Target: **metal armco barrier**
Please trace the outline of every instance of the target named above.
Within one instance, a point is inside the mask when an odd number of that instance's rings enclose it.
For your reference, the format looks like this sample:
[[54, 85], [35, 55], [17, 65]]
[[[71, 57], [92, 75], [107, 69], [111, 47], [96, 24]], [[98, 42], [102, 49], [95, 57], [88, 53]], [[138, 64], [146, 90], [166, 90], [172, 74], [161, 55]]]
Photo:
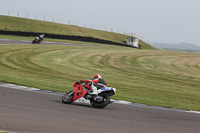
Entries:
[[34, 37], [39, 35], [41, 34], [45, 34], [45, 38], [59, 39], [70, 40], [78, 41], [91, 42], [99, 43], [108, 44], [116, 45], [127, 46], [127, 45], [120, 43], [110, 41], [96, 38], [91, 37], [79, 36], [62, 35], [55, 34], [43, 33], [28, 32], [16, 31], [12, 31], [0, 30], [0, 35], [9, 35], [24, 36], [30, 36], [28, 37], [32, 36]]

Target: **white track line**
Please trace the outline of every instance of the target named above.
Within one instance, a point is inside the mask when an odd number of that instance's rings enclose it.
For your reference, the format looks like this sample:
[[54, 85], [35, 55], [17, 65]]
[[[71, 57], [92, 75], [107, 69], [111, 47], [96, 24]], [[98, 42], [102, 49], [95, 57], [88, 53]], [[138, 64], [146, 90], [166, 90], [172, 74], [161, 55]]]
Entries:
[[[41, 90], [36, 88], [23, 86], [19, 85], [18, 85], [7, 83], [0, 82], [0, 86], [3, 87], [15, 89], [22, 90], [37, 92], [42, 93], [49, 94], [58, 95], [60, 96], [66, 93], [62, 92], [55, 92], [48, 90]], [[115, 102], [113, 103], [122, 104], [136, 106], [148, 108], [160, 109], [165, 110], [175, 111], [184, 112], [191, 113], [200, 114], [200, 112], [199, 111], [195, 111], [191, 110], [189, 111], [180, 109], [172, 108], [168, 108], [157, 106], [150, 106], [145, 104], [135, 103], [130, 102], [126, 101], [118, 100], [114, 100], [110, 99]], [[89, 101], [90, 100], [86, 100], [83, 98], [81, 98], [74, 102], [84, 104], [90, 104]]]

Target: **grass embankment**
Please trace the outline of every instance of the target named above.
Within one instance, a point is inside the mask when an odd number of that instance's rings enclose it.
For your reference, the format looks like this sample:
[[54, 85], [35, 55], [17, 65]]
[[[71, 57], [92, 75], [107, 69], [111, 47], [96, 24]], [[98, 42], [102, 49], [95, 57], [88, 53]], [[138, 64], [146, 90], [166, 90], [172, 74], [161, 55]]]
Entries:
[[44, 89], [59, 91], [70, 91], [74, 82], [83, 79], [91, 78], [97, 73], [102, 75], [107, 82], [109, 86], [115, 87], [117, 90], [117, 94], [111, 98], [121, 100], [125, 100], [133, 102], [169, 107], [192, 110], [200, 110], [200, 54], [194, 53], [173, 52], [152, 50], [144, 50], [121, 47], [101, 47], [71, 46], [61, 46], [39, 45], [0, 45], [0, 81], [8, 82]]
[[[0, 30], [16, 31], [33, 32], [57, 34], [66, 35], [71, 35], [84, 36], [107, 40], [120, 43], [125, 43], [125, 41], [128, 36], [126, 35], [116, 33], [112, 32], [108, 32], [99, 30], [90, 29], [72, 25], [62, 24], [55, 23], [51, 22], [36, 20], [15, 17], [5, 16], [0, 15]], [[144, 49], [154, 49], [143, 41], [140, 41]]]

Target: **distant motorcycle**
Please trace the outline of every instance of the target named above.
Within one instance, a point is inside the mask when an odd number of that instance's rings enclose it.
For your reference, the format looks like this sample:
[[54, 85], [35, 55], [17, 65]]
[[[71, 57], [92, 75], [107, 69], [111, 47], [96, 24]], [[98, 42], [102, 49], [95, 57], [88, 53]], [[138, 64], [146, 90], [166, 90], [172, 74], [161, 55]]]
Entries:
[[43, 41], [38, 37], [36, 37], [32, 42], [32, 44], [36, 44], [35, 43], [39, 44]]
[[84, 99], [89, 100], [92, 107], [98, 108], [102, 108], [106, 107], [109, 103], [112, 103], [110, 99], [110, 95], [111, 96], [116, 94], [116, 89], [111, 87], [104, 87], [100, 89], [98, 89], [98, 95], [94, 95], [90, 94], [91, 92], [92, 91], [88, 89], [89, 84], [83, 84], [79, 82], [75, 82], [73, 86], [75, 90], [65, 93], [62, 98], [62, 102], [66, 104], [70, 104], [79, 99], [83, 97]]
[[34, 37], [36, 38], [32, 41], [32, 44], [36, 44], [34, 43], [40, 44], [42, 42], [45, 35], [43, 34], [39, 35], [38, 37]]

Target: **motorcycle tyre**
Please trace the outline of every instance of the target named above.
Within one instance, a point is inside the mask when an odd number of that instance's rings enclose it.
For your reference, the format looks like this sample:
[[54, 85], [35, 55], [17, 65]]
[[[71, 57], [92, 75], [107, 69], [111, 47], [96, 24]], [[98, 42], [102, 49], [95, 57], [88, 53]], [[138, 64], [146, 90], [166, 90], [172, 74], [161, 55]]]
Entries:
[[34, 39], [32, 42], [32, 44], [35, 44], [36, 43]]
[[106, 96], [105, 94], [104, 99], [106, 99], [103, 103], [99, 104], [98, 102], [94, 101], [91, 102], [92, 107], [99, 108], [103, 108], [107, 106], [110, 102], [110, 98], [107, 94]]
[[40, 44], [41, 41], [34, 40], [33, 39], [32, 44]]
[[62, 98], [62, 102], [66, 104], [71, 104], [73, 101], [74, 94], [71, 95], [71, 98], [67, 99], [66, 98], [67, 94], [68, 96], [72, 91], [65, 93]]

